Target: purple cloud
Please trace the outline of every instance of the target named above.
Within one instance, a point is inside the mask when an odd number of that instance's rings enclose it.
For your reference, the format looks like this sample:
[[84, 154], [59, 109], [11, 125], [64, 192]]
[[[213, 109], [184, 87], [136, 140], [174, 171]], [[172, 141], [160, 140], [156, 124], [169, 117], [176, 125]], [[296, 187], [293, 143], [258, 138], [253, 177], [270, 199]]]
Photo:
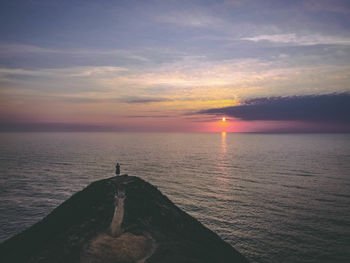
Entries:
[[296, 121], [319, 122], [346, 124], [350, 124], [350, 93], [335, 93], [333, 94], [300, 96], [282, 97], [269, 97], [252, 99], [245, 101], [245, 103], [241, 105], [228, 107], [203, 110], [199, 113], [204, 114], [225, 115], [249, 121], [258, 120], [287, 121]]

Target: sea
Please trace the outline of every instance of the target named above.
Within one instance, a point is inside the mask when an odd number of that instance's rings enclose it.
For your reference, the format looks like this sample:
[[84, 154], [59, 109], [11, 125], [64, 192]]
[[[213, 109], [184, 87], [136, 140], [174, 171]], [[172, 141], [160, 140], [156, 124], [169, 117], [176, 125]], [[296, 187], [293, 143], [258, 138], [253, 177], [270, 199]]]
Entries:
[[116, 161], [121, 164], [122, 173], [140, 177], [155, 185], [177, 205], [213, 231], [247, 257], [250, 262], [300, 262], [304, 263], [335, 262], [349, 262], [350, 256], [350, 134], [278, 134], [236, 133], [83, 133], [76, 132], [39, 133], [0, 133], [0, 242], [22, 231], [44, 217], [74, 193], [81, 190], [93, 181], [114, 176]]

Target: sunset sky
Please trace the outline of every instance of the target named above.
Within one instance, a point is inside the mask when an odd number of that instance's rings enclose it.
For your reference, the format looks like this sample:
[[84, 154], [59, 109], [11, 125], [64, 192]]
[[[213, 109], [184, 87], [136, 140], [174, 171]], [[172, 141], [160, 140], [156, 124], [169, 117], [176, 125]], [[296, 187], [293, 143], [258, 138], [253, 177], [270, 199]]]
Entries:
[[0, 131], [159, 131], [192, 132], [350, 132], [350, 0], [278, 0], [168, 1], [95, 1], [41, 0], [23, 1], [10, 0], [2, 2], [0, 13]]

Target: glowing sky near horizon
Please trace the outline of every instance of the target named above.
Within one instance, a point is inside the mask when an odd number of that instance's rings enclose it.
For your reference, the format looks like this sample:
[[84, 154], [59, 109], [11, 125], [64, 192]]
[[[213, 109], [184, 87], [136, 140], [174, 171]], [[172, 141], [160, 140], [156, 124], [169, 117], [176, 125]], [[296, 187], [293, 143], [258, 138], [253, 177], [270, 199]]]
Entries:
[[[105, 130], [128, 131], [224, 132], [261, 131], [323, 131], [326, 126], [336, 131], [342, 130], [341, 126], [295, 120], [247, 120], [215, 114], [202, 114], [205, 110], [234, 106], [255, 98], [315, 95], [350, 92], [350, 2], [345, 0], [260, 1], [256, 0], [190, 1], [15, 1], [4, 1], [0, 13], [0, 123], [4, 130]], [[223, 117], [227, 118], [226, 122], [221, 121]]]

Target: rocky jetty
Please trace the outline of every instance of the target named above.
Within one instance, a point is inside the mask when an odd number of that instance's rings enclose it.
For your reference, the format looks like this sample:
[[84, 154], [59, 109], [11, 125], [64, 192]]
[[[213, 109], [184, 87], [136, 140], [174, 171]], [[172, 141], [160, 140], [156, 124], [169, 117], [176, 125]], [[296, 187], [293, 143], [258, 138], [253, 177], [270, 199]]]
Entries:
[[137, 262], [164, 263], [196, 262], [200, 263], [209, 262], [247, 262], [247, 260], [230, 245], [222, 240], [219, 236], [204, 226], [198, 221], [180, 209], [175, 205], [154, 186], [137, 177], [129, 176], [119, 176], [94, 182], [76, 194], [56, 208], [42, 220], [26, 230], [0, 244], [0, 262], [24, 262], [28, 263], [37, 262], [53, 263], [64, 262], [99, 263]]

